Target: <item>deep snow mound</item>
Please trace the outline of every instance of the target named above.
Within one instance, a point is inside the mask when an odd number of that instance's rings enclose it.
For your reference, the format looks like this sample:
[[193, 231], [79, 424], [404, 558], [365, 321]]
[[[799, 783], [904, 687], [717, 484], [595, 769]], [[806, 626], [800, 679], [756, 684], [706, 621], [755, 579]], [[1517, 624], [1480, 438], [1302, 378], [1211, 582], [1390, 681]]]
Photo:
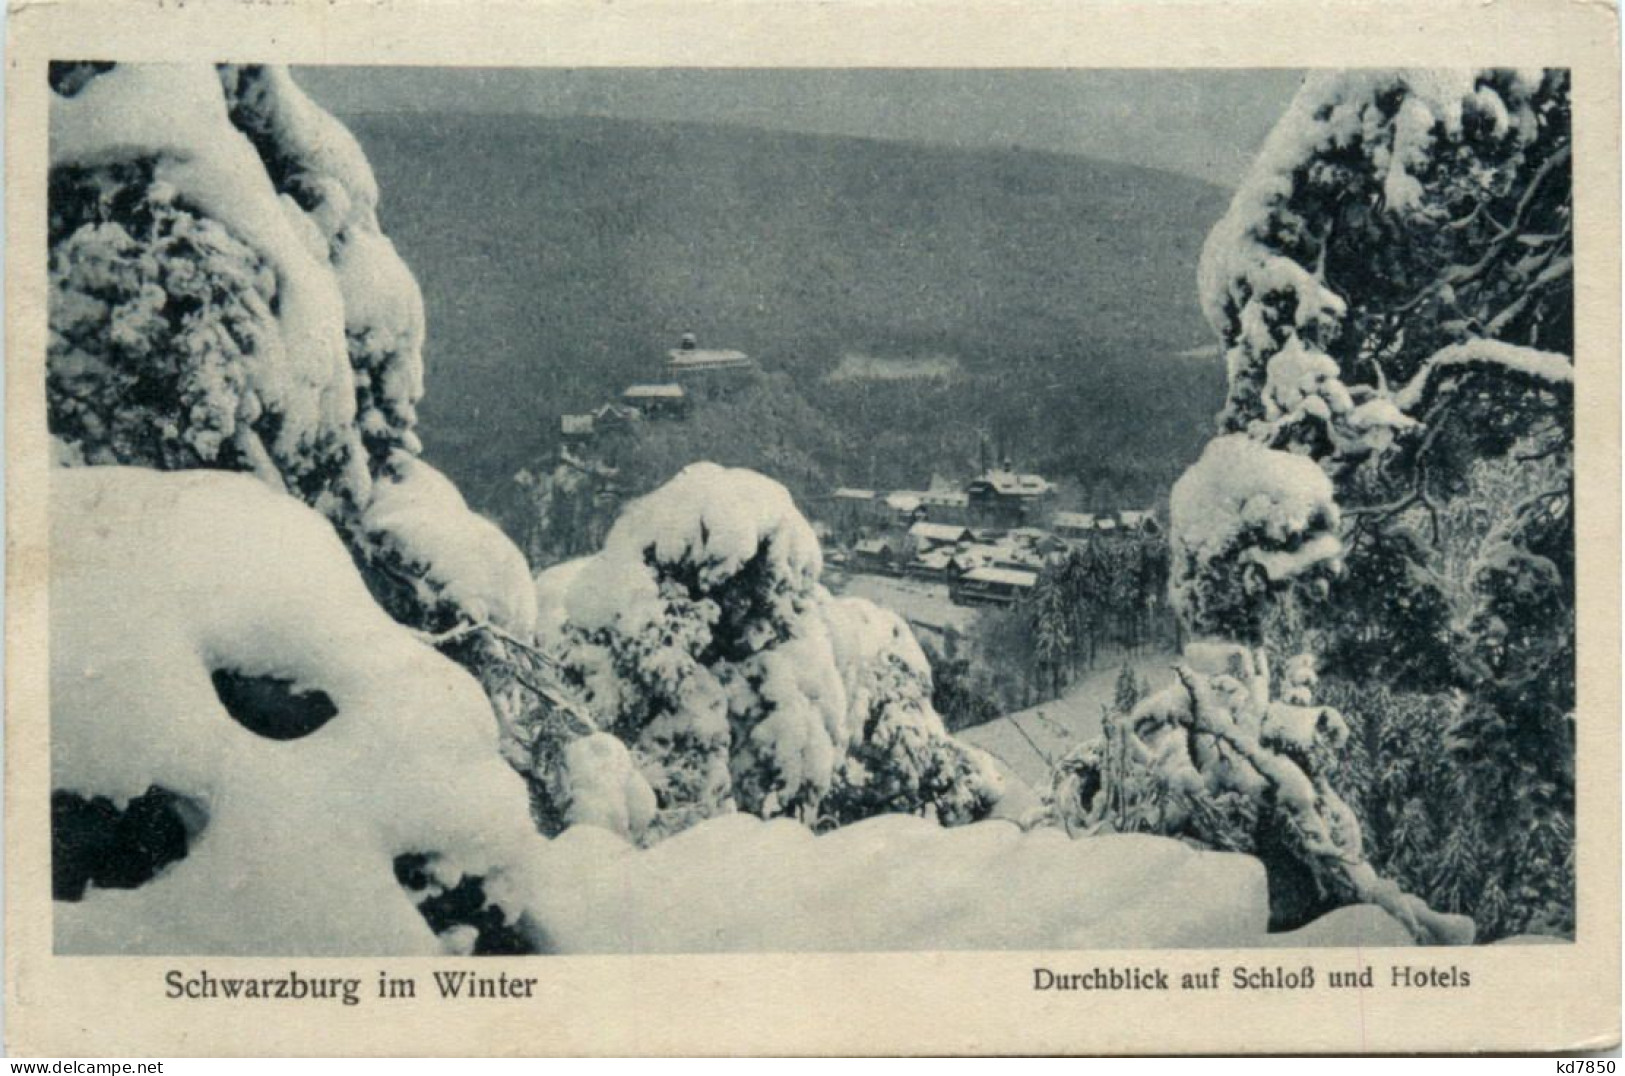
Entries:
[[1171, 839], [1132, 835], [1073, 841], [1057, 828], [1023, 832], [1012, 823], [993, 821], [949, 829], [903, 814], [872, 818], [818, 837], [790, 820], [767, 821], [736, 815], [707, 821], [645, 851], [600, 830], [579, 827], [552, 841], [530, 870], [554, 884], [533, 883], [533, 909], [560, 953], [658, 953], [1148, 948], [1258, 945], [1264, 942], [1268, 905], [1263, 867], [1251, 857], [1197, 850]]
[[[397, 855], [432, 854], [445, 874], [484, 874], [542, 844], [531, 825], [523, 782], [497, 753], [497, 726], [486, 698], [469, 674], [421, 643], [374, 604], [330, 525], [317, 514], [247, 476], [210, 472], [170, 474], [127, 468], [77, 468], [52, 472], [52, 788], [122, 805], [156, 787], [186, 798], [204, 817], [186, 855], [134, 890], [90, 889], [83, 901], [54, 905], [58, 951], [339, 954], [437, 952], [439, 942], [393, 873]], [[320, 698], [331, 713], [312, 729], [277, 723], [280, 700]]]

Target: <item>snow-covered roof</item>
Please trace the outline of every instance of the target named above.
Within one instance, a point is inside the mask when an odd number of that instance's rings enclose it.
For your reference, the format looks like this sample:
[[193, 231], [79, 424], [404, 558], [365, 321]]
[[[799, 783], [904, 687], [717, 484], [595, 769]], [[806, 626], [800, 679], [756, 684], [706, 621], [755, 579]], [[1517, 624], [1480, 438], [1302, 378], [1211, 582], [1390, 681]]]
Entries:
[[668, 368], [675, 370], [690, 370], [740, 367], [750, 365], [752, 360], [745, 353], [730, 349], [679, 348], [668, 351]]
[[1152, 518], [1152, 512], [1145, 510], [1123, 510], [1118, 513], [1121, 521], [1125, 526], [1141, 526], [1148, 520]]
[[968, 537], [969, 531], [967, 527], [927, 522], [917, 522], [909, 530], [909, 535], [917, 540], [958, 543]]
[[922, 567], [933, 570], [943, 570], [954, 560], [954, 552], [949, 549], [936, 549], [918, 556], [915, 561]]
[[1048, 480], [1036, 474], [1023, 474], [1002, 470], [988, 471], [976, 481], [989, 486], [1002, 495], [1019, 496], [1039, 496], [1050, 492], [1052, 486]]
[[927, 491], [919, 494], [922, 505], [938, 507], [967, 507], [969, 500], [968, 495], [962, 492], [942, 491]]
[[859, 541], [854, 548], [856, 552], [869, 554], [890, 553], [891, 549], [889, 543], [882, 539], [870, 539]]
[[833, 495], [835, 499], [848, 500], [872, 501], [876, 495], [874, 491], [870, 490], [843, 487], [835, 490]]
[[920, 495], [916, 493], [910, 493], [894, 492], [886, 496], [885, 501], [888, 507], [901, 512], [910, 512], [920, 507]]
[[589, 434], [593, 432], [594, 416], [590, 414], [565, 414], [560, 417], [561, 432], [566, 435], [581, 434]]
[[1037, 576], [1034, 572], [993, 567], [978, 567], [966, 573], [964, 580], [970, 582], [982, 582], [1007, 585], [1026, 588], [1036, 585]]
[[1095, 528], [1097, 524], [1096, 516], [1092, 513], [1066, 512], [1056, 512], [1053, 518], [1053, 526], [1057, 528], [1079, 529], [1086, 530]]
[[1018, 550], [1006, 550], [996, 555], [993, 562], [995, 566], [999, 567], [1022, 570], [1030, 569], [1036, 571], [1043, 567], [1046, 559], [1042, 556], [1028, 551]]
[[626, 398], [648, 398], [679, 399], [685, 396], [684, 389], [678, 384], [636, 384], [628, 387], [622, 395]]
[[617, 418], [625, 420], [632, 420], [638, 418], [639, 414], [636, 409], [612, 402], [607, 402], [596, 409], [592, 414], [596, 419], [601, 420], [608, 418]]

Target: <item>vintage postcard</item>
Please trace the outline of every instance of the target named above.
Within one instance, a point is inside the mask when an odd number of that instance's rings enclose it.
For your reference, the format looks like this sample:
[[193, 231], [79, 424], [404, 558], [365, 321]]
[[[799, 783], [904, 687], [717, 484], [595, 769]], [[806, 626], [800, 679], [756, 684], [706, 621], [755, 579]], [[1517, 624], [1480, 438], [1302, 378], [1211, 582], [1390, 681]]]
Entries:
[[6, 112], [6, 1048], [15, 1055], [866, 1054], [1579, 1051], [1619, 1042], [1619, 70], [1613, 6], [1550, 2], [856, 3], [120, 3], [64, 0], [12, 10]]

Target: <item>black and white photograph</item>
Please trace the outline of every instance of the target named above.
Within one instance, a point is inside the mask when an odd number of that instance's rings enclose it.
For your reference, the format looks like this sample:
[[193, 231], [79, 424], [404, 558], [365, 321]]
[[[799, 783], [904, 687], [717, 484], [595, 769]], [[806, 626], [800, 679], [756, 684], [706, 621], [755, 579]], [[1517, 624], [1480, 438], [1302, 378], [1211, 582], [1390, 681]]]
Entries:
[[[58, 956], [503, 956], [1569, 945], [1577, 940], [1574, 168], [1569, 68], [1298, 69], [467, 67], [125, 62], [62, 55], [49, 65], [48, 267], [50, 938]], [[193, 999], [225, 988], [206, 966], [182, 960], [167, 987]], [[470, 960], [466, 990], [510, 990]]]

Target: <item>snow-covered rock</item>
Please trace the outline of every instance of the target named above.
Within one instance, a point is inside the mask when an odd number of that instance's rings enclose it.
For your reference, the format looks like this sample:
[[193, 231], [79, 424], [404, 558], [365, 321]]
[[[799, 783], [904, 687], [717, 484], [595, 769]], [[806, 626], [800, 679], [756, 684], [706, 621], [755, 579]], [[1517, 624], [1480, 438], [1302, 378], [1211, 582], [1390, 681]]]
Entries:
[[788, 820], [767, 821], [737, 815], [706, 821], [648, 850], [638, 850], [603, 831], [579, 827], [554, 840], [531, 866], [534, 877], [532, 911], [560, 953], [641, 953], [1148, 948], [1257, 945], [1264, 941], [1268, 910], [1263, 867], [1251, 857], [1197, 850], [1165, 838], [1126, 835], [1074, 841], [1055, 828], [1027, 832], [1001, 821], [947, 829], [903, 814], [873, 818], [818, 836]]
[[[188, 854], [133, 891], [91, 889], [83, 901], [55, 905], [55, 932], [60, 952], [343, 954], [437, 952], [441, 946], [392, 872], [393, 858], [406, 852], [437, 855], [443, 871], [483, 874], [538, 849], [523, 783], [497, 752], [497, 725], [481, 689], [468, 674], [415, 639], [374, 604], [328, 522], [247, 476], [201, 471], [176, 474], [112, 467], [52, 472], [51, 656], [53, 789], [123, 803], [157, 785], [196, 802], [208, 819]], [[304, 736], [273, 738], [232, 718], [212, 678], [216, 673], [283, 684], [295, 694], [322, 693], [336, 713]]]
[[1265, 946], [1287, 948], [1373, 948], [1408, 947], [1417, 943], [1403, 925], [1381, 908], [1372, 904], [1359, 904], [1339, 908], [1296, 930], [1268, 935], [1262, 942]]
[[[1246, 944], [1262, 935], [1268, 909], [1258, 863], [1146, 837], [1072, 842], [1056, 831], [1026, 833], [1004, 822], [949, 829], [906, 815], [872, 819], [818, 838], [802, 825], [732, 816], [698, 826], [643, 852], [597, 825], [577, 825], [550, 843], [533, 832], [523, 785], [496, 753], [496, 721], [473, 679], [400, 628], [372, 603], [330, 526], [310, 510], [245, 476], [208, 472], [172, 474], [121, 468], [76, 468], [53, 475], [52, 786], [121, 804], [157, 785], [197, 803], [205, 819], [187, 854], [136, 890], [90, 889], [84, 900], [54, 906], [59, 952], [381, 954], [467, 949], [466, 928], [437, 940], [391, 869], [396, 855], [431, 854], [448, 883], [463, 871], [485, 878], [485, 893], [538, 940], [561, 952], [1058, 947]], [[222, 671], [326, 695], [334, 713], [309, 734], [279, 740], [228, 714], [210, 674]], [[581, 819], [651, 810], [613, 740], [602, 735], [577, 741], [580, 769], [626, 777], [579, 797]]]

